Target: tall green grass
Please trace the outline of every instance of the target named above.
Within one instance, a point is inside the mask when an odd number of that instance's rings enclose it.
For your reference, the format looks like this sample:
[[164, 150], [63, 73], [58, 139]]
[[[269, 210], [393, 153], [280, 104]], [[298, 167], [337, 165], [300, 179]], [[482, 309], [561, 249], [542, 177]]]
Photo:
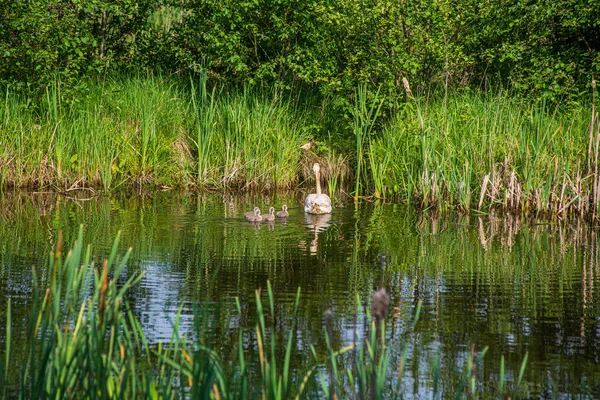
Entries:
[[[355, 94], [354, 105], [352, 110], [353, 118], [353, 130], [356, 146], [356, 178], [354, 196], [355, 203], [362, 194], [361, 188], [361, 184], [370, 182], [364, 178], [366, 166], [365, 148], [371, 139], [373, 132], [383, 104], [383, 99], [379, 97], [379, 89], [374, 96], [374, 100], [369, 100], [370, 94], [366, 86], [360, 86]], [[375, 193], [377, 197], [381, 185], [377, 185], [377, 179], [373, 180], [376, 182], [375, 189]], [[374, 166], [371, 162], [371, 169], [373, 170]], [[373, 174], [373, 179], [377, 176], [377, 174]]]
[[[64, 96], [59, 81], [49, 86], [43, 99], [27, 99], [7, 89], [0, 104], [0, 184], [4, 187], [30, 187], [56, 191], [111, 189], [134, 184], [139, 186], [253, 189], [295, 188], [303, 175], [310, 186], [311, 175], [304, 164], [321, 163], [330, 191], [350, 191], [355, 200], [362, 197], [417, 203], [421, 208], [456, 209], [465, 213], [475, 210], [483, 212], [496, 208], [542, 217], [586, 216], [597, 220], [600, 204], [599, 163], [600, 123], [592, 96], [591, 112], [585, 102], [560, 105], [525, 101], [502, 91], [494, 93], [457, 92], [414, 98], [382, 116], [382, 100], [377, 92], [362, 86], [358, 89], [346, 119], [324, 100], [319, 111], [315, 101], [298, 101], [273, 91], [247, 87], [236, 90], [211, 86], [204, 75], [186, 80], [149, 75], [91, 81], [77, 99]], [[316, 152], [300, 150], [301, 145], [316, 140]], [[348, 171], [348, 160], [355, 161], [353, 171]]]
[[154, 75], [127, 78], [117, 77], [87, 84], [87, 90], [74, 99], [65, 97], [58, 82], [48, 88], [42, 101], [32, 101], [7, 89], [0, 104], [0, 166], [0, 180], [4, 186], [31, 187], [65, 191], [88, 188], [109, 190], [127, 184], [173, 187], [201, 186], [238, 188], [245, 187], [289, 187], [296, 182], [299, 174], [300, 147], [307, 139], [305, 118], [307, 114], [272, 93], [253, 91], [225, 91], [207, 87], [206, 78], [192, 79], [191, 84]]
[[[376, 139], [371, 141], [368, 154], [373, 182], [379, 182], [380, 189], [375, 192], [377, 196], [417, 202], [421, 207], [454, 208], [467, 212], [473, 209], [485, 211], [498, 207], [527, 214], [560, 216], [593, 215], [599, 204], [595, 200], [597, 173], [589, 164], [588, 146], [595, 142], [600, 134], [600, 127], [596, 121], [592, 124], [589, 111], [580, 105], [550, 106], [544, 102], [527, 103], [503, 93], [492, 95], [480, 95], [467, 92], [449, 96], [446, 103], [442, 98], [416, 99], [404, 107], [380, 132]], [[593, 166], [595, 150], [591, 154]]]

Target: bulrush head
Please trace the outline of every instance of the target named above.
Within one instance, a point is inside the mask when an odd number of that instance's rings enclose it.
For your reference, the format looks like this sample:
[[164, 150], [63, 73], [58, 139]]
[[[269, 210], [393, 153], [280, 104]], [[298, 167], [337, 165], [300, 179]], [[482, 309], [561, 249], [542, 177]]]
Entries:
[[387, 313], [390, 303], [389, 297], [384, 288], [381, 288], [372, 294], [372, 314], [376, 319], [378, 324], [386, 317]]

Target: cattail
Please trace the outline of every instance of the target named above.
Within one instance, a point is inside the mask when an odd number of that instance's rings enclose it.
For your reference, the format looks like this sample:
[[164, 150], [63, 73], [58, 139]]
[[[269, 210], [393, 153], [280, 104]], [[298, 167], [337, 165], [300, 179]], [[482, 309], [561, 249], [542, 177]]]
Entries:
[[411, 98], [412, 96], [412, 92], [410, 88], [409, 82], [406, 77], [403, 77], [402, 80], [405, 91]]
[[100, 325], [102, 326], [104, 321], [104, 317], [106, 304], [106, 294], [108, 287], [108, 260], [105, 259], [103, 265], [103, 269], [101, 278], [99, 306]]
[[332, 322], [333, 314], [331, 309], [329, 308], [325, 310], [323, 314], [325, 321], [327, 331], [329, 334], [331, 330], [332, 332]]
[[384, 288], [382, 288], [373, 293], [372, 298], [372, 314], [376, 319], [378, 323], [386, 317], [387, 313], [390, 303], [389, 297]]

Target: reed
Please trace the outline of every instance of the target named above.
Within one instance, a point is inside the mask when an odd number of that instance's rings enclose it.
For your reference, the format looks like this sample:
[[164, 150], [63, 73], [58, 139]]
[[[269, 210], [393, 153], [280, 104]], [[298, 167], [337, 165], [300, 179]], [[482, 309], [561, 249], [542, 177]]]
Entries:
[[[51, 82], [42, 99], [25, 98], [7, 88], [0, 104], [0, 182], [3, 187], [26, 187], [51, 191], [110, 190], [125, 186], [226, 188], [231, 189], [268, 189], [297, 187], [306, 160], [320, 159], [331, 193], [347, 189], [351, 174], [355, 177], [353, 198], [369, 196], [390, 201], [412, 202], [424, 209], [456, 209], [467, 214], [474, 208], [483, 213], [496, 208], [546, 218], [586, 217], [598, 220], [600, 203], [598, 168], [600, 121], [595, 105], [596, 90], [592, 84], [591, 113], [582, 102], [568, 104], [528, 103], [507, 93], [444, 92], [444, 96], [410, 96], [391, 118], [381, 116], [382, 102], [378, 91], [370, 91], [365, 85], [357, 89], [347, 125], [338, 123], [338, 111], [324, 99], [318, 111], [314, 101], [299, 101], [274, 91], [247, 87], [236, 90], [213, 86], [204, 75], [185, 81], [153, 75], [116, 77], [85, 83], [85, 100], [64, 95], [59, 82]], [[318, 142], [318, 154], [299, 148], [323, 136], [326, 125], [328, 142]], [[348, 160], [357, 160], [352, 172], [348, 170]], [[342, 138], [352, 139], [352, 150]]]
[[549, 106], [546, 102], [526, 103], [503, 92], [493, 94], [476, 94], [467, 92], [450, 94], [447, 98], [413, 98], [370, 143], [369, 156], [376, 195], [398, 200], [414, 202], [423, 208], [434, 207], [438, 209], [451, 208], [467, 213], [474, 207], [483, 211], [499, 208], [509, 211], [542, 217], [572, 217], [581, 215], [593, 217], [597, 214], [595, 161], [597, 150], [596, 144], [600, 125], [580, 104]]
[[299, 171], [300, 147], [307, 139], [307, 112], [273, 92], [256, 90], [226, 91], [208, 85], [205, 77], [186, 83], [176, 79], [152, 75], [127, 77], [114, 77], [101, 81], [89, 81], [81, 98], [72, 98], [62, 93], [59, 81], [49, 86], [42, 101], [26, 98], [7, 89], [0, 105], [0, 163], [1, 167], [0, 180], [5, 187], [25, 187], [59, 191], [98, 189], [111, 190], [120, 186], [181, 187], [196, 186], [218, 188], [224, 187], [233, 188], [253, 187], [262, 188], [290, 187], [297, 182]]
[[361, 195], [361, 184], [366, 181], [364, 177], [366, 156], [365, 155], [365, 147], [369, 143], [382, 107], [384, 99], [379, 97], [379, 89], [374, 95], [374, 100], [366, 85], [360, 85], [355, 94], [354, 105], [352, 109], [353, 123], [353, 130], [356, 147], [356, 178], [354, 194], [355, 203]]
[[[116, 254], [119, 238], [115, 240], [112, 252], [101, 268], [96, 268], [90, 261], [90, 248], [83, 247], [83, 232], [81, 228], [74, 248], [63, 257], [62, 250], [62, 240], [60, 236], [49, 265], [50, 277], [42, 282], [34, 269], [34, 293], [28, 329], [26, 334], [29, 353], [25, 364], [21, 366], [18, 396], [24, 398], [70, 397], [76, 394], [86, 397], [104, 397], [135, 396], [142, 391], [143, 382], [136, 372], [136, 358], [132, 355], [141, 353], [143, 334], [127, 308], [124, 293], [138, 281], [139, 277], [133, 276], [118, 286], [116, 281], [122, 275], [130, 252], [120, 259]], [[9, 371], [4, 381], [10, 383], [15, 379]], [[9, 385], [9, 397], [14, 396]], [[7, 324], [10, 324], [10, 313], [7, 317]], [[89, 292], [92, 285], [96, 289]], [[44, 291], [42, 285], [48, 287]]]
[[206, 179], [210, 173], [210, 151], [215, 133], [215, 128], [217, 115], [216, 102], [216, 88], [214, 88], [210, 94], [208, 91], [206, 74], [203, 74], [200, 79], [198, 90], [196, 88], [192, 79], [191, 82], [191, 96], [193, 111], [193, 115], [195, 119], [196, 136], [192, 140], [196, 148], [197, 179], [198, 185], [207, 184]]

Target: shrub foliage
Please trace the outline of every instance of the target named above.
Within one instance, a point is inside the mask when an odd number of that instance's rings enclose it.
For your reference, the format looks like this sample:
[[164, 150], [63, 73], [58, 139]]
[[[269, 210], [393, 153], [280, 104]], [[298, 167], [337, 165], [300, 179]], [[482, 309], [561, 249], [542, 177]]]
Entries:
[[0, 81], [34, 91], [57, 79], [70, 87], [80, 86], [81, 78], [114, 70], [145, 68], [165, 72], [205, 71], [210, 77], [229, 82], [266, 82], [286, 88], [299, 86], [316, 88], [323, 93], [346, 99], [359, 84], [374, 84], [392, 100], [404, 94], [402, 78], [406, 78], [416, 90], [434, 85], [479, 87], [502, 83], [528, 94], [553, 98], [586, 90], [592, 77], [600, 71], [600, 0], [508, 0], [504, 2], [459, 0], [315, 0], [311, 1], [273, 0], [91, 0], [10, 0], [0, 5]]

